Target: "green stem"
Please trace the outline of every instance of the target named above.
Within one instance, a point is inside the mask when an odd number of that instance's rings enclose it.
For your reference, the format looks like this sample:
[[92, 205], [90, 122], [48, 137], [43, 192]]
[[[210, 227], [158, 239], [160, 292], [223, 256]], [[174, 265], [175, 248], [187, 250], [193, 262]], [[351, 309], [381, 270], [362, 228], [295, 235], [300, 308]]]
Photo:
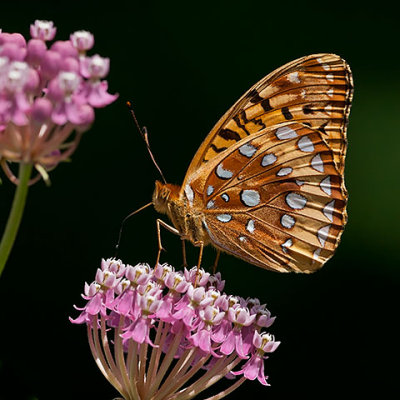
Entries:
[[21, 163], [19, 169], [19, 183], [16, 190], [12, 206], [5, 230], [0, 245], [0, 276], [1, 276], [7, 261], [16, 237], [20, 224], [25, 206], [28, 189], [28, 184], [30, 179], [32, 168], [32, 164], [27, 164]]

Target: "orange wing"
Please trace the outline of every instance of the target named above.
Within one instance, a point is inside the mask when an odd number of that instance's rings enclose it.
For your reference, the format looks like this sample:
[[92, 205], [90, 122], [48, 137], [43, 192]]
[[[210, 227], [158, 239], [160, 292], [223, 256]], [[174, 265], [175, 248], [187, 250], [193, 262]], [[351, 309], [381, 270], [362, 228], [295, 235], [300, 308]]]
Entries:
[[205, 225], [214, 246], [256, 265], [269, 269], [281, 271], [311, 272], [319, 268], [331, 257], [339, 242], [342, 231], [347, 219], [345, 210], [347, 195], [342, 176], [335, 161], [335, 153], [320, 131], [312, 129], [300, 123], [286, 122], [263, 130], [240, 141], [202, 166], [192, 177], [190, 184], [199, 203], [203, 204], [205, 219]]
[[333, 157], [339, 172], [343, 173], [346, 148], [346, 130], [352, 95], [352, 77], [350, 68], [346, 62], [338, 56], [333, 54], [314, 54], [293, 61], [279, 68], [259, 81], [234, 104], [217, 123], [208, 135], [198, 150], [189, 167], [182, 187], [184, 188], [192, 175], [198, 168], [241, 140], [266, 128], [275, 124], [288, 121], [297, 121], [319, 131], [333, 153]]

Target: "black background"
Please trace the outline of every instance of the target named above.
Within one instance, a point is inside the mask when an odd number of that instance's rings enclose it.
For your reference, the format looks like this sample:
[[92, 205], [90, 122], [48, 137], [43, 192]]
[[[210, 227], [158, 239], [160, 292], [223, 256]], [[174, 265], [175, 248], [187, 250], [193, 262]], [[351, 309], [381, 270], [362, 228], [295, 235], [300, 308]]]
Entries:
[[[292, 397], [302, 399], [319, 399], [333, 395], [360, 398], [371, 395], [392, 399], [397, 391], [398, 359], [395, 355], [398, 341], [399, 239], [399, 99], [400, 89], [398, 39], [400, 31], [397, 14], [384, 2], [374, 5], [341, 2], [217, 1], [188, 2], [116, 1], [105, 2], [2, 1], [0, 21], [3, 31], [29, 34], [29, 24], [36, 19], [51, 19], [58, 28], [57, 39], [67, 39], [74, 30], [85, 29], [95, 33], [96, 44], [91, 53], [111, 58], [110, 93], [119, 92], [119, 100], [107, 108], [97, 111], [95, 124], [85, 135], [71, 163], [59, 165], [51, 174], [52, 185], [49, 189], [41, 182], [31, 188], [22, 225], [10, 259], [0, 282], [0, 399], [112, 399], [117, 394], [97, 369], [90, 354], [84, 327], [71, 325], [67, 316], [77, 316], [72, 304], [84, 305], [80, 295], [85, 281], [91, 282], [102, 257], [112, 256], [121, 220], [130, 212], [150, 201], [156, 173], [123, 102], [132, 101], [141, 124], [148, 126], [153, 151], [168, 180], [173, 183], [181, 183], [192, 156], [211, 127], [244, 91], [270, 71], [297, 57], [318, 52], [334, 52], [345, 58], [353, 68], [355, 95], [350, 121], [346, 181], [349, 192], [349, 222], [335, 257], [319, 272], [306, 276], [268, 272], [224, 254], [219, 265], [229, 293], [260, 298], [278, 318], [270, 330], [282, 344], [266, 363], [266, 373], [272, 386], [266, 389], [256, 382], [248, 382], [228, 398], [242, 398], [251, 394], [273, 399]], [[127, 263], [154, 262], [156, 254], [155, 211], [148, 209], [130, 220], [123, 234], [120, 256]], [[4, 179], [0, 191], [0, 228], [5, 224], [14, 191], [14, 186]], [[179, 268], [181, 261], [179, 240], [166, 233], [163, 237], [168, 252], [162, 258]], [[215, 251], [207, 248], [205, 266], [211, 263]], [[194, 263], [198, 251], [188, 246], [190, 262]]]

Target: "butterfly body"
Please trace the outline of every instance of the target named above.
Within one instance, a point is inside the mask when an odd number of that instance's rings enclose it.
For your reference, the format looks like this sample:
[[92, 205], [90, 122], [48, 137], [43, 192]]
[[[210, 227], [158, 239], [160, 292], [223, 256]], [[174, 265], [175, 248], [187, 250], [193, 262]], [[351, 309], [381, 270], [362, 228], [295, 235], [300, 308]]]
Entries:
[[182, 239], [191, 241], [194, 244], [201, 242], [205, 245], [210, 244], [210, 239], [208, 234], [204, 227], [204, 214], [201, 207], [195, 208], [178, 185], [166, 184], [156, 181], [154, 194], [153, 195], [153, 203], [156, 211], [167, 215], [174, 226], [179, 232]]
[[347, 217], [346, 210], [347, 194], [343, 177], [345, 155], [347, 146], [346, 129], [352, 95], [352, 77], [347, 63], [338, 56], [330, 54], [317, 54], [295, 60], [269, 74], [244, 94], [213, 128], [192, 160], [182, 186], [157, 183], [152, 201], [157, 211], [167, 214], [181, 238], [198, 245], [210, 245], [266, 269], [283, 272], [312, 272], [319, 268], [331, 257], [339, 242]]

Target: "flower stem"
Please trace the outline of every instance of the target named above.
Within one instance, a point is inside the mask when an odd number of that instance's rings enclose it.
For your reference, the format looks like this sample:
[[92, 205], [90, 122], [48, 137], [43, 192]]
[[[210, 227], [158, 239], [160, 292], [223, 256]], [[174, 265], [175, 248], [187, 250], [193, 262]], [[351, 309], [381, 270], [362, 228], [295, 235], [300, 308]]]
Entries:
[[20, 163], [19, 172], [19, 182], [15, 194], [12, 206], [5, 230], [0, 245], [0, 276], [1, 276], [7, 261], [16, 237], [20, 224], [25, 206], [28, 189], [28, 185], [32, 169], [32, 164]]

